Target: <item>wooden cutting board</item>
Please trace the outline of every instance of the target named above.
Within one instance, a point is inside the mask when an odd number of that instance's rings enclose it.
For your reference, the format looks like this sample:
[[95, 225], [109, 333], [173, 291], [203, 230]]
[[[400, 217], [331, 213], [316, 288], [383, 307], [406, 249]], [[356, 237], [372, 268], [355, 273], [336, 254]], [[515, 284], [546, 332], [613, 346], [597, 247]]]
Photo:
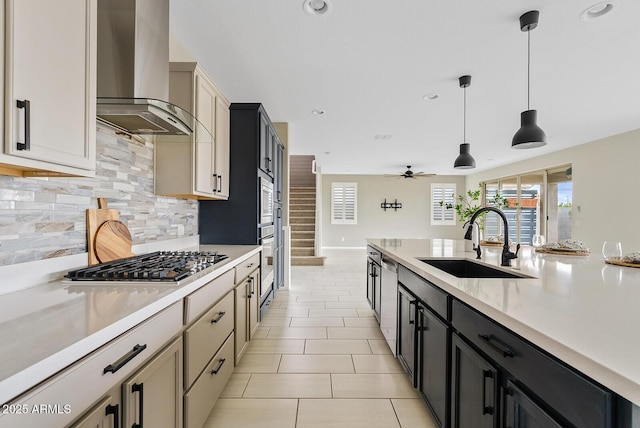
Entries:
[[89, 266], [95, 265], [100, 263], [95, 252], [95, 240], [96, 234], [100, 226], [105, 222], [111, 220], [119, 220], [119, 215], [117, 210], [107, 208], [107, 198], [98, 198], [98, 209], [87, 209], [86, 215], [87, 225], [88, 257], [88, 262]]
[[96, 233], [94, 247], [95, 245], [95, 254], [99, 262], [103, 263], [128, 257], [135, 256], [131, 251], [132, 242], [130, 232], [125, 224], [118, 220], [107, 220], [99, 227]]

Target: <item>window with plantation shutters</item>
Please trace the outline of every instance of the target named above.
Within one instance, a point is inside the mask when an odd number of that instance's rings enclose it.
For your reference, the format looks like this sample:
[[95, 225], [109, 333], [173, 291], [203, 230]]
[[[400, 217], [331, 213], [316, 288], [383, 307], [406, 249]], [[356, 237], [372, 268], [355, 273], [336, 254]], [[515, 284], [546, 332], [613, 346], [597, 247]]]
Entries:
[[332, 194], [331, 203], [331, 224], [357, 224], [357, 183], [341, 182], [332, 182], [331, 187]]
[[455, 205], [456, 183], [432, 183], [431, 186], [431, 225], [456, 225], [456, 216], [454, 207]]

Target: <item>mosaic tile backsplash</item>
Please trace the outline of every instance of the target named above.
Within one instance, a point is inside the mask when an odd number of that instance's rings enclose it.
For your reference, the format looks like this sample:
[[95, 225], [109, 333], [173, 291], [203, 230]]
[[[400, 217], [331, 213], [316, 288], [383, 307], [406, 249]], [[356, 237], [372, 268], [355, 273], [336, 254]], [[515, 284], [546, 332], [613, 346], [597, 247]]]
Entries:
[[119, 211], [120, 219], [128, 226], [134, 244], [191, 236], [198, 234], [198, 202], [194, 200], [179, 199], [154, 195], [153, 144], [131, 142], [102, 127], [98, 127], [97, 140], [96, 178], [17, 178], [0, 175], [0, 266], [87, 252], [86, 223], [86, 208], [97, 208], [97, 197], [108, 197], [108, 207]]

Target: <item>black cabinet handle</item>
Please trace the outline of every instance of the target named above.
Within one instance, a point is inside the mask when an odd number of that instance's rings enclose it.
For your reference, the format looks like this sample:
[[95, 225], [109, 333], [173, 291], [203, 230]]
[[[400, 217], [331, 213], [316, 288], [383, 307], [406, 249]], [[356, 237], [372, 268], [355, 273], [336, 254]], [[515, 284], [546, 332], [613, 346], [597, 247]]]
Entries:
[[132, 424], [132, 428], [143, 428], [143, 417], [144, 395], [144, 390], [143, 383], [138, 384], [132, 384], [132, 393], [138, 392], [139, 394], [138, 399], [139, 397], [139, 413], [138, 417], [139, 423]]
[[478, 337], [486, 343], [493, 349], [499, 353], [505, 358], [511, 358], [515, 357], [515, 353], [510, 349], [502, 342], [497, 338], [491, 335], [486, 335], [478, 334]]
[[113, 415], [113, 428], [119, 428], [119, 406], [117, 405], [107, 405], [105, 409], [105, 415]]
[[146, 344], [142, 345], [136, 344], [132, 350], [113, 364], [109, 365], [103, 369], [103, 374], [110, 373], [115, 373], [130, 361], [147, 348]]
[[483, 391], [482, 395], [483, 415], [493, 415], [493, 406], [487, 406], [486, 403], [486, 380], [489, 379], [493, 379], [494, 375], [492, 371], [488, 370], [483, 370]]
[[248, 297], [250, 298], [255, 294], [254, 285], [254, 279], [255, 278], [251, 277], [249, 279], [249, 284], [250, 288], [249, 295]]
[[428, 323], [429, 319], [427, 316], [426, 310], [421, 307], [420, 306], [419, 311], [422, 316], [420, 319], [420, 324], [419, 331], [428, 331], [429, 329]]
[[216, 368], [212, 370], [210, 374], [212, 375], [216, 375], [220, 370], [224, 364], [226, 360], [227, 359], [221, 358], [223, 359], [220, 359], [218, 364]]
[[217, 175], [217, 192], [220, 193], [221, 193], [222, 189], [222, 175]]
[[30, 101], [26, 99], [24, 100], [17, 100], [17, 108], [25, 110], [25, 116], [24, 125], [25, 129], [24, 132], [25, 142], [23, 143], [17, 142], [17, 149], [21, 151], [26, 150], [30, 150]]
[[217, 323], [226, 313], [227, 312], [221, 311], [216, 318], [212, 319], [211, 322], [213, 324]]
[[[409, 324], [411, 325], [415, 324], [415, 312], [413, 311], [411, 311], [410, 315], [413, 314], [414, 314], [414, 319], [411, 319], [410, 317]], [[417, 304], [417, 300], [412, 300], [414, 301], [410, 301], [409, 303], [410, 307], [411, 305], [415, 305]]]

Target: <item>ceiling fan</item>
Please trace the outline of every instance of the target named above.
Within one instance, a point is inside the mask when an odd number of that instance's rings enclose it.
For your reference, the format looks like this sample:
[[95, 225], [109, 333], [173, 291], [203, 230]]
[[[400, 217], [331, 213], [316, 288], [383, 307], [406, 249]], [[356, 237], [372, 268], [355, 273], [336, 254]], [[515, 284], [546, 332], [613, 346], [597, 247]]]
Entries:
[[406, 179], [407, 178], [413, 179], [421, 177], [428, 177], [437, 175], [435, 174], [426, 174], [423, 172], [413, 172], [410, 165], [407, 165], [407, 170], [398, 174], [385, 174], [385, 176], [391, 176], [399, 178], [401, 177]]

